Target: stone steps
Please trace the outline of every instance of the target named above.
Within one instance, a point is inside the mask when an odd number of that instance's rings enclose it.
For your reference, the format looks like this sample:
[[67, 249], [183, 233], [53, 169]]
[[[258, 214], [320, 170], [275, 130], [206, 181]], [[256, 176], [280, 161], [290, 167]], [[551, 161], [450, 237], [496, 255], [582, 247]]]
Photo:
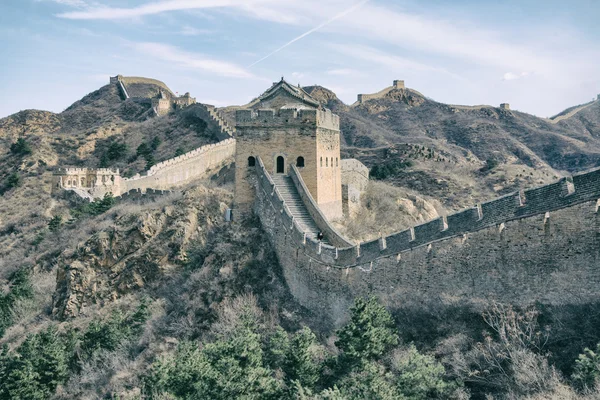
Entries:
[[[292, 180], [288, 175], [276, 174], [272, 178], [287, 207], [301, 229], [305, 232], [307, 236], [316, 239], [317, 235], [320, 230], [310, 215], [303, 202]], [[322, 243], [327, 243], [324, 239]]]

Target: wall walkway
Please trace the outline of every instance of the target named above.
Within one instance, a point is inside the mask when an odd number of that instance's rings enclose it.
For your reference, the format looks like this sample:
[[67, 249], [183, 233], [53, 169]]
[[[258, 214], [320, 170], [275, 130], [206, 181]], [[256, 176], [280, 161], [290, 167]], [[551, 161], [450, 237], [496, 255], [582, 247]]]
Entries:
[[326, 245], [307, 237], [297, 225], [260, 161], [256, 168], [257, 197], [255, 210], [276, 250], [291, 292], [300, 303], [335, 325], [344, 321], [346, 309], [357, 295], [376, 294], [391, 308], [426, 302], [471, 304], [475, 306], [488, 303], [491, 299], [521, 305], [539, 302], [546, 304], [578, 304], [600, 300], [600, 214], [598, 210], [600, 195], [600, 169], [594, 170], [563, 179], [553, 184], [505, 196], [380, 239], [344, 248]]

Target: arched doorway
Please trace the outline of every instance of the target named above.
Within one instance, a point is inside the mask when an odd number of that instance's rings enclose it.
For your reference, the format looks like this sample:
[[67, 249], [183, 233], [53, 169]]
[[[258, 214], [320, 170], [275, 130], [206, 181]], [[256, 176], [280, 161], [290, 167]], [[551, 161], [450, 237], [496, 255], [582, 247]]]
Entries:
[[304, 157], [300, 156], [297, 159], [296, 166], [298, 167], [302, 167], [306, 166], [304, 164]]
[[278, 156], [276, 162], [276, 172], [279, 173], [284, 173], [284, 159], [282, 156]]

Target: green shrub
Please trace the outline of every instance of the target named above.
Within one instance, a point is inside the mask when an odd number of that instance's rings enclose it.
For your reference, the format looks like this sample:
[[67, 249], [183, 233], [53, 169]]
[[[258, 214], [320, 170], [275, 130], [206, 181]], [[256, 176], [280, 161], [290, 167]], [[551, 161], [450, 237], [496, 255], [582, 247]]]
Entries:
[[30, 144], [23, 138], [19, 138], [15, 143], [11, 144], [10, 149], [11, 153], [16, 155], [23, 156], [28, 155], [32, 153], [32, 150]]
[[389, 178], [394, 177], [398, 175], [404, 170], [412, 166], [412, 162], [408, 160], [390, 160], [373, 166], [370, 171], [369, 175], [372, 179], [379, 180], [383, 180]]
[[7, 191], [8, 190], [20, 186], [21, 182], [21, 178], [19, 174], [15, 172], [11, 174], [7, 177], [5, 185]]
[[142, 332], [146, 322], [150, 315], [147, 303], [144, 299], [135, 312], [131, 315], [127, 315], [119, 311], [114, 311], [107, 320], [96, 320], [92, 321], [83, 335], [81, 342], [81, 350], [84, 357], [89, 358], [100, 350], [115, 351], [124, 341], [136, 339]]
[[146, 167], [145, 165], [146, 170], [150, 170], [149, 169], [156, 164], [156, 162], [154, 157], [151, 153], [150, 155], [146, 157]]
[[13, 273], [9, 280], [9, 292], [4, 294], [0, 292], [0, 338], [4, 335], [5, 330], [13, 324], [13, 309], [17, 301], [21, 299], [28, 299], [33, 297], [33, 289], [30, 280], [30, 273], [24, 268], [22, 268]]
[[480, 167], [480, 172], [487, 172], [492, 170], [498, 166], [499, 165], [499, 161], [495, 159], [491, 158], [489, 158], [486, 160], [486, 164], [481, 168]]
[[338, 340], [334, 343], [342, 352], [342, 358], [343, 362], [351, 364], [364, 362], [378, 359], [385, 353], [398, 343], [398, 337], [392, 317], [386, 309], [374, 297], [364, 298], [359, 297], [355, 301], [354, 305], [350, 310], [351, 315], [350, 320], [344, 327], [337, 331]]
[[59, 230], [62, 224], [62, 216], [58, 215], [53, 217], [52, 217], [48, 224], [48, 228], [51, 232], [55, 232]]
[[595, 351], [585, 348], [583, 353], [579, 355], [575, 363], [574, 371], [572, 377], [577, 386], [582, 389], [592, 388], [600, 381], [600, 344], [598, 344]]
[[128, 147], [126, 143], [118, 142], [113, 140], [108, 147], [106, 152], [106, 156], [109, 161], [113, 161], [123, 159], [126, 157], [128, 151]]
[[154, 137], [152, 141], [150, 146], [153, 151], [157, 150], [161, 143], [162, 143], [161, 139], [157, 136], [155, 137]]
[[72, 369], [75, 352], [75, 337], [73, 331], [69, 331], [65, 334], [59, 334], [55, 327], [51, 327], [40, 333], [29, 335], [23, 343], [11, 355], [6, 347], [0, 355], [0, 399], [46, 399], [51, 398], [58, 386], [66, 382]]
[[396, 354], [394, 358], [392, 367], [395, 377], [396, 386], [398, 390], [406, 399], [413, 400], [423, 400], [435, 398], [445, 398], [457, 386], [450, 384], [444, 380], [445, 371], [444, 367], [431, 356], [421, 354], [413, 344], [409, 348]]
[[144, 142], [137, 147], [137, 148], [136, 152], [137, 156], [145, 157], [149, 156], [152, 152], [152, 150], [148, 144]]
[[102, 199], [96, 199], [92, 202], [81, 205], [76, 208], [71, 210], [71, 212], [74, 218], [80, 218], [86, 215], [90, 215], [94, 216], [99, 215], [107, 211], [114, 206], [116, 201], [111, 193], [106, 193]]

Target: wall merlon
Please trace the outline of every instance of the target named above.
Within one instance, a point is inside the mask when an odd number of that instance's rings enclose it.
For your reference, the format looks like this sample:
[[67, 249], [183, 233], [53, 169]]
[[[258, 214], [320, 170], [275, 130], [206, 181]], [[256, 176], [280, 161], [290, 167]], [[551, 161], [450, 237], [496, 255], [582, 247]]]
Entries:
[[331, 110], [303, 109], [299, 110], [293, 109], [282, 109], [277, 111], [272, 109], [260, 109], [256, 112], [250, 109], [236, 110], [236, 127], [242, 127], [246, 126], [253, 127], [260, 127], [279, 126], [289, 124], [291, 125], [308, 124], [335, 130], [339, 130], [339, 117], [331, 112]]

